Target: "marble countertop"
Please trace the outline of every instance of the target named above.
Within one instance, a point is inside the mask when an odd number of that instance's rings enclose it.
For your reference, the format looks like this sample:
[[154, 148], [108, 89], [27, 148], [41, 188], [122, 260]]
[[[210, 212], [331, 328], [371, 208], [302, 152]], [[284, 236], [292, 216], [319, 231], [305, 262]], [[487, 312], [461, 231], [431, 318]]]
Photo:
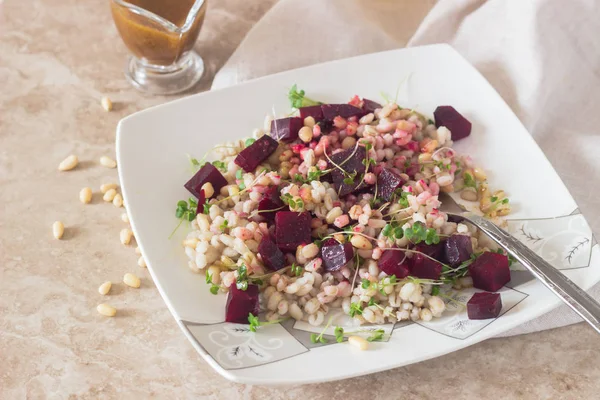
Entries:
[[[154, 286], [147, 271], [137, 265], [134, 250], [119, 244], [119, 232], [125, 224], [119, 218], [123, 210], [103, 202], [98, 195], [100, 183], [117, 180], [116, 171], [100, 167], [97, 160], [103, 155], [114, 155], [115, 126], [121, 117], [174, 97], [146, 97], [129, 86], [123, 75], [126, 51], [112, 23], [107, 1], [47, 0], [5, 0], [0, 7], [0, 399], [143, 399], [147, 398], [278, 399], [419, 398], [423, 399], [458, 398], [528, 398], [596, 398], [600, 383], [600, 341], [593, 331], [582, 324], [524, 336], [490, 340], [446, 356], [402, 368], [350, 380], [299, 387], [272, 388], [235, 384], [225, 381], [205, 363], [182, 334]], [[276, 1], [211, 0], [206, 23], [195, 49], [205, 58], [207, 73], [195, 91], [207, 90], [216, 70], [222, 65], [255, 21]], [[110, 319], [97, 314], [95, 306], [104, 300], [96, 290], [103, 281], [120, 282], [125, 272], [134, 272], [143, 279], [139, 291], [115, 285], [109, 300], [120, 309], [117, 317]], [[81, 159], [78, 169], [65, 174], [57, 171], [57, 164], [71, 152]], [[93, 203], [85, 206], [78, 201], [79, 190], [88, 185], [95, 190]], [[62, 242], [52, 239], [51, 224], [61, 219], [67, 227]], [[100, 97], [109, 96], [115, 104], [114, 112], [106, 113], [100, 106]]]

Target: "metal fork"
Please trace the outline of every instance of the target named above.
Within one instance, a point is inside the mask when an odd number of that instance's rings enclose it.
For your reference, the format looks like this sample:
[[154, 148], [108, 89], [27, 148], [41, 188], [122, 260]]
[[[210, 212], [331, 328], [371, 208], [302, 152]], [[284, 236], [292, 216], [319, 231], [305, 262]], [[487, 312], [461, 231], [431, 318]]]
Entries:
[[481, 230], [517, 260], [539, 280], [577, 313], [600, 334], [600, 304], [554, 267], [544, 260], [514, 237], [490, 221], [471, 213], [464, 213], [458, 204], [448, 195], [444, 195], [441, 199], [443, 205], [442, 210], [458, 221], [466, 220]]

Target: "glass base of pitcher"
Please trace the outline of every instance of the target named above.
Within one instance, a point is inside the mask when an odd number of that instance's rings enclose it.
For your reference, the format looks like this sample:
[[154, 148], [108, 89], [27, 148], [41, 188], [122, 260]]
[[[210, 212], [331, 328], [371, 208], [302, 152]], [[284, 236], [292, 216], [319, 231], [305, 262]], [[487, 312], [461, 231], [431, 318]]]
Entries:
[[174, 64], [167, 66], [162, 66], [150, 64], [135, 57], [130, 57], [126, 67], [125, 74], [128, 81], [137, 89], [145, 93], [161, 95], [174, 94], [185, 91], [193, 87], [202, 77], [204, 70], [204, 64], [202, 58], [195, 51], [190, 51], [184, 55]]

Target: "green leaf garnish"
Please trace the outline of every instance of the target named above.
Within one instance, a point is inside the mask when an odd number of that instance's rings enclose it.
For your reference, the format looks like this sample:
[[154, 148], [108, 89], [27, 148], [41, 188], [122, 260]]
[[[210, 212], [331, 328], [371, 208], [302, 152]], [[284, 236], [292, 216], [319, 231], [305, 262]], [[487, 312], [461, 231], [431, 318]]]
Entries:
[[323, 103], [313, 100], [305, 96], [305, 90], [298, 90], [297, 86], [295, 83], [290, 89], [288, 94], [288, 98], [292, 107], [297, 109], [303, 107], [323, 104]]

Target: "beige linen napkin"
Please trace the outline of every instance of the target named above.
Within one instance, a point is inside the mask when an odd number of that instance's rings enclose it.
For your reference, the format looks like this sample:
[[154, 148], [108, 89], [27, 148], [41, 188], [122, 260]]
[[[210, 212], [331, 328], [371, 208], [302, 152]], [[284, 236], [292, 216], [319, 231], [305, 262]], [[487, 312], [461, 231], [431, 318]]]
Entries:
[[[538, 143], [568, 187], [595, 232], [600, 232], [600, 98], [600, 5], [594, 0], [439, 0], [386, 1], [382, 0], [280, 0], [251, 31], [215, 78], [212, 88], [220, 88], [265, 75], [330, 60], [402, 47], [444, 42], [452, 45], [486, 77], [512, 108]], [[565, 305], [508, 332], [506, 336], [548, 329], [578, 322], [580, 318]], [[596, 299], [600, 298], [600, 284], [589, 290]]]

